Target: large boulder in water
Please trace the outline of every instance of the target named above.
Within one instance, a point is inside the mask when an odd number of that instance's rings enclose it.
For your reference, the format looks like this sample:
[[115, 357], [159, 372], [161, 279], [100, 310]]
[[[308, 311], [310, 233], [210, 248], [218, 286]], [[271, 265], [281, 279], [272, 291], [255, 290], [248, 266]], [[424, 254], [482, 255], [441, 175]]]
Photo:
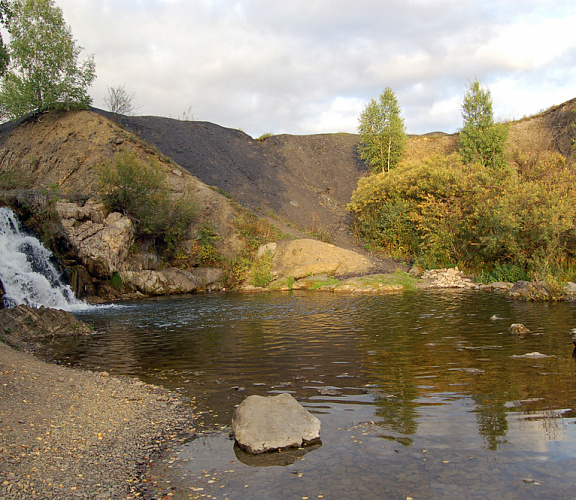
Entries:
[[510, 289], [507, 294], [510, 298], [522, 300], [550, 300], [552, 296], [545, 282], [539, 281], [534, 281], [530, 282], [526, 281], [517, 281]]
[[237, 407], [232, 420], [232, 427], [238, 445], [245, 450], [254, 454], [258, 454], [283, 448], [296, 447], [319, 441], [321, 422], [296, 401], [291, 395], [284, 393], [271, 397], [265, 397], [254, 395], [247, 398]]

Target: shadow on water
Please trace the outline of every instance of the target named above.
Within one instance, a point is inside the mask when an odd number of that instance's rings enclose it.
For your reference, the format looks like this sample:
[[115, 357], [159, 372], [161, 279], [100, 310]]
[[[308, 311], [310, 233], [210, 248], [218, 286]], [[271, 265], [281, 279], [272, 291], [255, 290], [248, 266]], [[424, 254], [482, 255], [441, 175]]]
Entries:
[[[135, 376], [180, 392], [198, 412], [198, 437], [164, 458], [153, 472], [177, 499], [203, 495], [218, 498], [463, 498], [572, 498], [576, 487], [576, 383], [570, 331], [575, 325], [575, 303], [536, 304], [506, 300], [502, 295], [474, 292], [460, 293], [418, 292], [376, 297], [299, 292], [256, 295], [206, 295], [128, 303], [114, 310], [90, 311], [78, 315], [94, 325], [97, 333], [90, 339], [74, 339], [51, 344], [47, 356], [88, 368]], [[254, 457], [238, 450], [228, 436], [230, 419], [236, 405], [250, 394], [270, 395], [288, 391], [322, 421], [322, 446]], [[509, 325], [523, 322], [531, 331], [522, 337], [510, 334]]]

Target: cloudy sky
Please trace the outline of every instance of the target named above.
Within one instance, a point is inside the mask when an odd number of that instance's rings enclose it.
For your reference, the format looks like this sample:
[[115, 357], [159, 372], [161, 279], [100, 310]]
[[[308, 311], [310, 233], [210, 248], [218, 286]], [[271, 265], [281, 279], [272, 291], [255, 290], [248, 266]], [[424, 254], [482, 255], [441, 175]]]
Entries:
[[370, 99], [378, 96], [387, 85], [396, 92], [409, 134], [436, 131], [455, 132], [461, 124], [460, 106], [467, 83], [476, 78], [491, 90], [496, 119], [517, 119], [576, 97], [576, 1], [567, 0], [253, 0], [57, 0], [78, 44], [95, 55], [97, 78], [91, 90], [95, 106], [103, 108], [108, 86], [125, 85], [139, 107], [137, 114], [186, 117], [241, 129], [255, 138], [264, 133], [307, 134], [329, 132], [355, 132], [359, 114]]

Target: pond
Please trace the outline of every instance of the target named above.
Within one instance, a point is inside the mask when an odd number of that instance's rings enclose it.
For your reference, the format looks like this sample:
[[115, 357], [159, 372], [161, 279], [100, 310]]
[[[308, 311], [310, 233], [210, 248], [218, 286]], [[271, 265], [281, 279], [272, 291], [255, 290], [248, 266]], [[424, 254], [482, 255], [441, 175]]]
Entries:
[[[358, 498], [574, 498], [576, 488], [576, 365], [569, 331], [576, 326], [576, 303], [529, 303], [509, 300], [497, 293], [420, 291], [380, 296], [312, 292], [200, 295], [126, 303], [113, 308], [93, 309], [76, 315], [95, 326], [95, 335], [88, 339], [63, 340], [51, 345], [50, 357], [85, 368], [132, 376], [179, 391], [198, 412], [198, 437], [174, 450], [152, 471], [165, 487], [172, 487], [172, 498], [273, 499]], [[254, 457], [237, 450], [229, 436], [233, 408], [250, 394], [271, 395], [283, 392], [290, 393], [322, 421], [321, 446]], [[531, 332], [521, 336], [510, 334], [511, 323], [523, 323]]]

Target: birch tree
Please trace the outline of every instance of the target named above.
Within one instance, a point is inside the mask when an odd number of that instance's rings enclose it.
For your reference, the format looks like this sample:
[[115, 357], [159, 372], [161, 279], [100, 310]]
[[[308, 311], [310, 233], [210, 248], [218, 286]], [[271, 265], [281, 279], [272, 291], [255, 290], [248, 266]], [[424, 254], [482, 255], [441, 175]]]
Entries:
[[54, 0], [15, 0], [12, 4], [7, 26], [10, 37], [9, 49], [10, 63], [0, 85], [0, 113], [6, 118], [13, 119], [31, 112], [54, 108], [72, 109], [88, 107], [91, 103], [87, 90], [95, 78], [95, 68], [93, 56], [89, 55], [85, 61], [79, 61], [79, 55], [83, 49], [77, 46], [72, 36], [71, 30], [64, 20], [62, 10], [54, 4]]
[[394, 92], [390, 87], [386, 87], [378, 99], [372, 99], [361, 114], [358, 129], [360, 136], [359, 152], [361, 158], [367, 161], [371, 166], [373, 172], [377, 173], [387, 171], [396, 166], [403, 156], [407, 138], [403, 119], [401, 115], [401, 110]]

